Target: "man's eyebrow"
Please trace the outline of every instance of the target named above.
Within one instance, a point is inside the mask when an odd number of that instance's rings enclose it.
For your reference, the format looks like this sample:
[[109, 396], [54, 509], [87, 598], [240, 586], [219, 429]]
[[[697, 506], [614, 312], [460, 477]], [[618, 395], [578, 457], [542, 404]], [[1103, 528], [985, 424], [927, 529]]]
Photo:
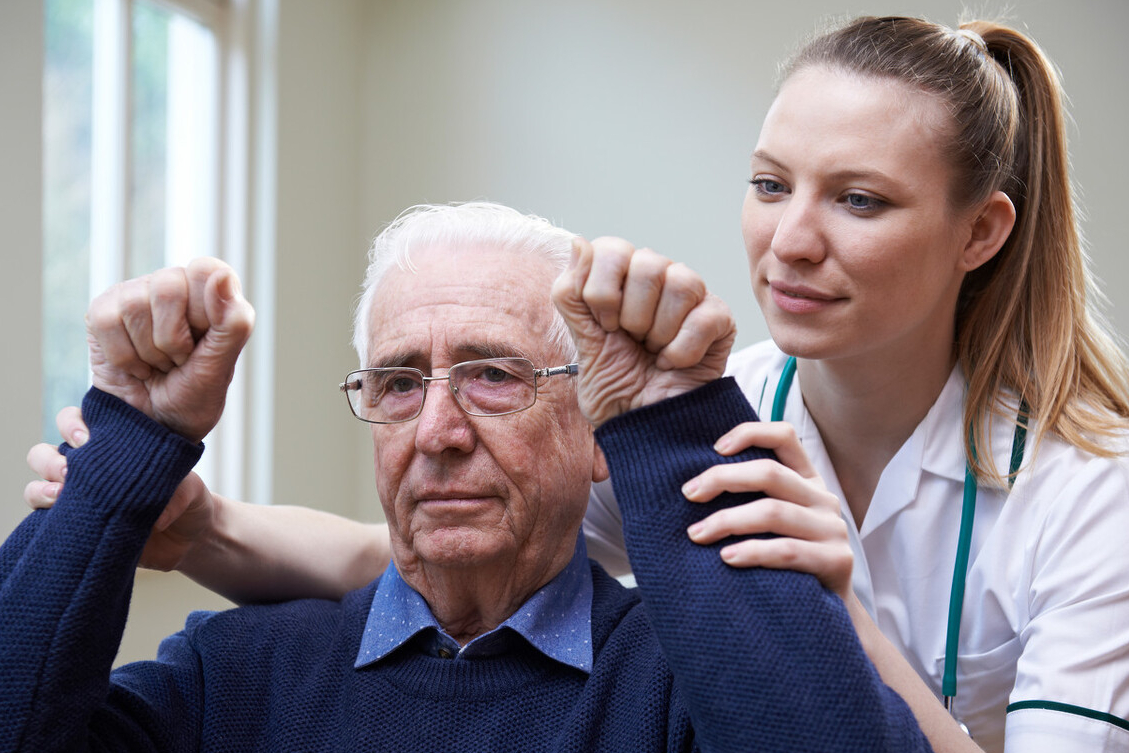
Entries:
[[522, 357], [532, 361], [527, 352], [515, 346], [501, 343], [463, 343], [454, 348], [455, 353], [472, 355], [477, 359]]
[[388, 356], [378, 359], [370, 359], [367, 368], [395, 368], [407, 366], [414, 362], [419, 363], [423, 358], [423, 354], [417, 351], [406, 351], [392, 354]]
[[[512, 345], [501, 343], [491, 343], [473, 342], [460, 344], [451, 349], [459, 361], [498, 358], [508, 358], [519, 357], [533, 360], [526, 351]], [[412, 367], [427, 371], [430, 364], [430, 355], [415, 350], [392, 353], [383, 357], [371, 359], [367, 368], [389, 368]]]

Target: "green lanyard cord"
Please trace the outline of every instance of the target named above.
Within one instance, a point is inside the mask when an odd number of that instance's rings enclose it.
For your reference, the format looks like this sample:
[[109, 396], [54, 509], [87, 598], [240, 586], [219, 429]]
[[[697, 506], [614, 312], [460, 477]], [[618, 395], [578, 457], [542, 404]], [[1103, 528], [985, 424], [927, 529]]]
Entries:
[[786, 400], [790, 390], [797, 367], [797, 359], [793, 356], [789, 356], [786, 361], [781, 374], [774, 396], [772, 407], [770, 420], [774, 422], [782, 421]]
[[[975, 514], [977, 491], [977, 483], [970, 464], [966, 464], [962, 510], [949, 604], [944, 665], [942, 680], [942, 694], [947, 700], [956, 696], [956, 660], [968, 562], [970, 552], [972, 531]], [[951, 704], [946, 701], [946, 709]]]
[[[951, 710], [952, 699], [956, 696], [957, 683], [956, 670], [960, 626], [977, 496], [977, 482], [971, 467], [977, 458], [975, 445], [970, 436], [971, 462], [966, 464], [962, 510], [948, 614], [944, 668], [942, 678], [942, 695], [946, 708]], [[1013, 436], [1008, 482], [1009, 490], [1013, 486], [1024, 456], [1029, 408], [1025, 401], [1021, 400]]]

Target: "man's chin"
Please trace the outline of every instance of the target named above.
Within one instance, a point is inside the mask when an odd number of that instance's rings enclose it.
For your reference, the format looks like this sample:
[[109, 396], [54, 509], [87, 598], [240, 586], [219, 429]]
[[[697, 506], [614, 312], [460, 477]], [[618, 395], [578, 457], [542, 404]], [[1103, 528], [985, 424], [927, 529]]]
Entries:
[[412, 548], [415, 555], [421, 563], [441, 567], [455, 567], [464, 569], [487, 564], [500, 558], [512, 549], [512, 543], [502, 541], [497, 532], [486, 532], [472, 528], [459, 526], [457, 527], [445, 527], [415, 535]]

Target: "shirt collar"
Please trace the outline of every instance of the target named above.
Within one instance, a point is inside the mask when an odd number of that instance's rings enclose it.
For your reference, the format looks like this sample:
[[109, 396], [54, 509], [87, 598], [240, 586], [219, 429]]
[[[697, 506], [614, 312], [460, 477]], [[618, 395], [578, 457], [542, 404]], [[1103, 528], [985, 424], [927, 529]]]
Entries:
[[379, 661], [421, 633], [427, 633], [423, 644], [431, 655], [461, 659], [477, 658], [504, 653], [516, 634], [548, 657], [589, 674], [592, 668], [591, 615], [593, 584], [583, 536], [578, 536], [572, 559], [560, 573], [535, 593], [509, 618], [493, 630], [476, 638], [462, 647], [441, 629], [423, 597], [403, 580], [394, 564], [390, 564], [382, 576], [375, 592], [355, 663], [357, 669]]
[[963, 414], [967, 385], [959, 366], [955, 365], [942, 391], [915, 433], [917, 441], [921, 444], [920, 466], [924, 471], [962, 483], [965, 477], [966, 461]]

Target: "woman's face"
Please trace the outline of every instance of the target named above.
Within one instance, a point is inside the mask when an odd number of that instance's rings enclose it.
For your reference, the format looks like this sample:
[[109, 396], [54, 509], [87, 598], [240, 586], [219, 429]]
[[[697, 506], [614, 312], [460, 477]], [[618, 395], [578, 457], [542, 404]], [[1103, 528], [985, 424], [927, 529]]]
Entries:
[[889, 80], [854, 76], [812, 66], [794, 73], [784, 84], [766, 118], [752, 161], [752, 182], [743, 206], [742, 223], [754, 291], [774, 340], [786, 352], [806, 359], [875, 358], [911, 359], [925, 348], [951, 347], [956, 301], [964, 271], [961, 252], [970, 235], [970, 222], [950, 207], [951, 170], [938, 147], [948, 116], [941, 104], [922, 92]]

